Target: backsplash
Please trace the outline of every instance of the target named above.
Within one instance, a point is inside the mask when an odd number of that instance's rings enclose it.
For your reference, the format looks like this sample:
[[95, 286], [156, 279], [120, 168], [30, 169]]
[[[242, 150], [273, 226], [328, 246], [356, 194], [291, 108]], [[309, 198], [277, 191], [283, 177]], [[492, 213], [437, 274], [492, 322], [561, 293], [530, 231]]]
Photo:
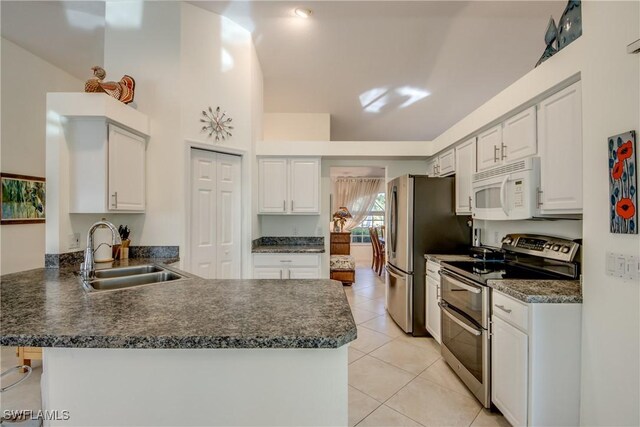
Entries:
[[504, 235], [511, 233], [526, 233], [547, 235], [571, 239], [582, 239], [582, 220], [530, 220], [508, 221], [496, 221], [474, 220], [474, 226], [481, 228], [481, 243], [486, 246], [501, 247], [501, 240]]
[[295, 236], [291, 237], [279, 236], [275, 236], [271, 237], [263, 237], [256, 239], [252, 241], [252, 248], [255, 248], [259, 246], [273, 246], [277, 245], [282, 246], [289, 246], [312, 245], [324, 245], [324, 237], [311, 237]]
[[[129, 258], [179, 258], [179, 246], [131, 246], [129, 249]], [[81, 264], [84, 260], [84, 251], [77, 251], [59, 254], [45, 254], [45, 268], [58, 268], [71, 266]]]

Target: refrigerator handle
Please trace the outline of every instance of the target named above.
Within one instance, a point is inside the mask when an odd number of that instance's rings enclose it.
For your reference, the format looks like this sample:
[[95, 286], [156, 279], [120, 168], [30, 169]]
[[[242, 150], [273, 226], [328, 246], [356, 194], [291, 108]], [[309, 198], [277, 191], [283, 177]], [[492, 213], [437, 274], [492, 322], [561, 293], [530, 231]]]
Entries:
[[394, 256], [396, 252], [397, 240], [397, 223], [398, 219], [397, 217], [398, 213], [397, 198], [397, 186], [393, 186], [392, 189], [391, 199], [390, 220], [390, 229], [389, 236], [391, 239], [390, 246], [391, 252]]

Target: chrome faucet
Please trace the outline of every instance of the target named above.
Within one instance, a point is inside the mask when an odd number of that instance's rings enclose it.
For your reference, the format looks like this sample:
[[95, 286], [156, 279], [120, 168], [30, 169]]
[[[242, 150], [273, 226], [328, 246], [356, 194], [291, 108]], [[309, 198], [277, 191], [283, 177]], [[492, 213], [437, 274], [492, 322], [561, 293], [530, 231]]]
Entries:
[[96, 229], [100, 227], [106, 227], [110, 229], [112, 233], [112, 246], [122, 243], [119, 233], [115, 226], [110, 222], [103, 219], [103, 220], [95, 222], [89, 229], [87, 237], [87, 247], [85, 250], [84, 262], [81, 264], [80, 273], [82, 277], [85, 281], [95, 277], [94, 248], [93, 250], [94, 243], [94, 239], [93, 235]]

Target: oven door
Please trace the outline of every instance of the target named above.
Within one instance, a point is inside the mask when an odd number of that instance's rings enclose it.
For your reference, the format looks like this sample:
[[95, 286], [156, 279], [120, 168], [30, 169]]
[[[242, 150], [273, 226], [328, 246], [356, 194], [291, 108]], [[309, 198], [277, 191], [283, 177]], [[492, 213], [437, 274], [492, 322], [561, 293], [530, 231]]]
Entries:
[[490, 380], [490, 363], [488, 331], [451, 308], [446, 302], [442, 301], [440, 305], [441, 309], [441, 324], [442, 354], [445, 360], [478, 399], [486, 407], [490, 406], [489, 384]]
[[456, 310], [460, 312], [483, 328], [488, 329], [489, 303], [489, 294], [486, 287], [480, 284], [467, 279], [446, 269], [441, 269], [441, 299]]

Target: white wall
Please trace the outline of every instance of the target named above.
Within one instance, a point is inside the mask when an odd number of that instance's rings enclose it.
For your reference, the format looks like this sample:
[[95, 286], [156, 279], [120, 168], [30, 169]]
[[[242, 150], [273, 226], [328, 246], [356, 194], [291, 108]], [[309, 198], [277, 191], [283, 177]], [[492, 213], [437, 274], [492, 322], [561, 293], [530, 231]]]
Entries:
[[[1, 113], [1, 172], [45, 177], [46, 92], [78, 91], [83, 89], [85, 83], [4, 38], [1, 41]], [[44, 266], [45, 242], [45, 224], [31, 225], [1, 225], [1, 261], [0, 272], [4, 274], [36, 268]]]
[[330, 141], [330, 115], [327, 113], [264, 113], [264, 131], [263, 140], [268, 141]]
[[583, 38], [588, 48], [585, 52], [582, 71], [584, 151], [583, 155], [584, 185], [584, 282], [581, 425], [640, 425], [640, 283], [605, 276], [605, 255], [607, 251], [640, 255], [640, 237], [636, 235], [615, 235], [609, 233], [607, 143], [608, 137], [633, 129], [640, 132], [640, 55], [628, 55], [625, 46], [640, 37], [640, 2], [583, 2]]

